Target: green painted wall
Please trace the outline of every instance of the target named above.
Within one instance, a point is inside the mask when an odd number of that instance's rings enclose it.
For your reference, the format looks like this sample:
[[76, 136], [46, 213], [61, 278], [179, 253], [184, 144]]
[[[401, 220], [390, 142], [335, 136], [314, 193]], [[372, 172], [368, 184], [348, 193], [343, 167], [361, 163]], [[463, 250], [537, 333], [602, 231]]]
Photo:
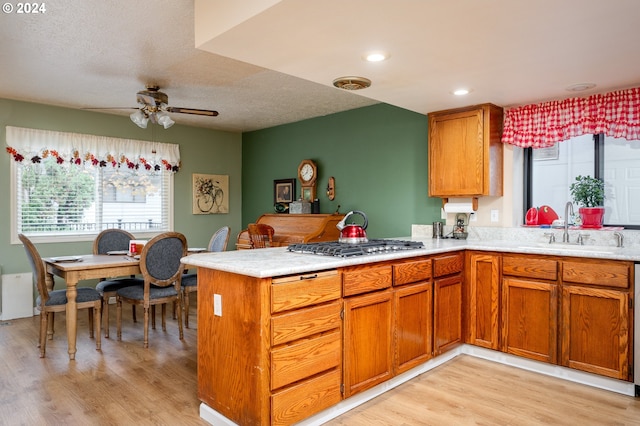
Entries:
[[[297, 178], [297, 167], [301, 160], [308, 158], [317, 162], [319, 171], [318, 196], [322, 213], [333, 213], [340, 204], [340, 212], [345, 213], [351, 210], [363, 210], [369, 218], [368, 237], [409, 237], [413, 223], [424, 224], [439, 220], [441, 200], [428, 198], [427, 149], [427, 116], [384, 104], [372, 106], [243, 134], [242, 166], [243, 170], [243, 227], [264, 213], [273, 213], [273, 179]], [[336, 199], [330, 202], [324, 193], [330, 175], [336, 178]], [[298, 197], [300, 188], [297, 181]]]
[[[22, 273], [30, 270], [22, 244], [10, 244], [10, 166], [11, 156], [6, 153], [5, 125], [146, 140], [180, 144], [182, 168], [174, 177], [174, 228], [185, 235], [190, 245], [196, 247], [206, 246], [213, 232], [223, 225], [231, 226], [230, 248], [234, 248], [235, 236], [241, 227], [242, 143], [241, 134], [186, 126], [176, 125], [166, 130], [159, 126], [151, 125], [146, 129], [140, 129], [126, 117], [0, 99], [0, 144], [3, 148], [0, 154], [0, 237], [0, 267], [3, 274]], [[192, 215], [191, 210], [191, 191], [192, 173], [219, 174], [229, 175], [230, 213], [218, 215]], [[92, 242], [88, 242], [37, 244], [38, 248], [43, 256], [91, 253]]]

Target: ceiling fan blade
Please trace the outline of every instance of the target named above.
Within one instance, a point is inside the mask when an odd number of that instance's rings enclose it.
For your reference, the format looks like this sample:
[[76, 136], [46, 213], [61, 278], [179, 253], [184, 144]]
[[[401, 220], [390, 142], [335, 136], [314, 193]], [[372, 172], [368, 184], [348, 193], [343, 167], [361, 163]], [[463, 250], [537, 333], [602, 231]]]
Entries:
[[106, 110], [115, 109], [120, 110], [135, 109], [139, 109], [139, 107], [84, 107], [81, 109], [86, 110]]
[[206, 110], [189, 108], [171, 107], [167, 107], [166, 110], [167, 112], [176, 113], [181, 113], [197, 115], [208, 116], [218, 116], [218, 112], [211, 110]]

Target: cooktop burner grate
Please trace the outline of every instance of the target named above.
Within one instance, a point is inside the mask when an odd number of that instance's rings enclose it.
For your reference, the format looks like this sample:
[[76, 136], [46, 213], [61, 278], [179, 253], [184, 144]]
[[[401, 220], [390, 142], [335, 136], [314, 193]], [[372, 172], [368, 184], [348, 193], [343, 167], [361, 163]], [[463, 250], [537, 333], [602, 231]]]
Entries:
[[377, 254], [425, 248], [421, 242], [414, 241], [398, 240], [372, 239], [367, 242], [354, 244], [342, 243], [336, 241], [313, 243], [302, 243], [290, 244], [287, 249], [291, 252], [340, 257], [347, 257]]

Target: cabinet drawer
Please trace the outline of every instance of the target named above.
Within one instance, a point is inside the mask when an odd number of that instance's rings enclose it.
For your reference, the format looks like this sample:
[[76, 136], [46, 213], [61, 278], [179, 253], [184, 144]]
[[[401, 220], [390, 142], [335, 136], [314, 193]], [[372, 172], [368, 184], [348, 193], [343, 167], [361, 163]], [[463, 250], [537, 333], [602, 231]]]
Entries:
[[605, 286], [619, 288], [628, 288], [631, 268], [633, 264], [629, 262], [603, 261], [586, 262], [584, 261], [563, 261], [563, 267], [562, 278], [563, 282], [568, 282], [581, 284]]
[[273, 390], [330, 369], [340, 365], [342, 356], [341, 346], [342, 336], [340, 330], [317, 338], [303, 340], [297, 343], [271, 350], [271, 389]]
[[272, 425], [290, 425], [321, 411], [340, 402], [341, 398], [340, 385], [341, 387], [341, 372], [338, 368], [322, 375], [295, 385], [283, 390], [274, 393], [271, 397]]
[[463, 261], [463, 253], [458, 253], [450, 255], [437, 257], [433, 259], [433, 273], [434, 277], [438, 277], [452, 274], [457, 273], [462, 271], [464, 262]]
[[503, 256], [503, 274], [506, 275], [557, 281], [558, 276], [558, 261], [551, 259], [541, 259], [532, 257], [520, 256]]
[[389, 263], [384, 265], [369, 265], [347, 268], [343, 273], [343, 292], [345, 297], [391, 287], [392, 283], [392, 267]]
[[328, 305], [326, 305], [289, 312], [275, 316], [271, 320], [271, 330], [272, 334], [271, 338], [272, 346], [275, 346], [302, 338], [341, 327], [341, 322], [340, 313], [343, 305], [337, 300]]
[[321, 272], [278, 278], [272, 280], [271, 298], [271, 311], [274, 313], [299, 308], [337, 299], [341, 297], [341, 285], [340, 274], [336, 271]]
[[393, 285], [397, 286], [410, 283], [429, 280], [432, 275], [432, 259], [421, 259], [423, 260], [407, 261], [393, 265]]

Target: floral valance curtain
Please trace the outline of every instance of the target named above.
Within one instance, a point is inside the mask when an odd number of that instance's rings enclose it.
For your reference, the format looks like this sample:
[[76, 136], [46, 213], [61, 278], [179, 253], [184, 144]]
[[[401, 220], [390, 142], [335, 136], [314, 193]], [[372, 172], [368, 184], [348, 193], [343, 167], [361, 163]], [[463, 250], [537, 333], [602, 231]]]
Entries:
[[583, 98], [572, 98], [533, 105], [528, 105], [509, 109], [505, 114], [502, 142], [525, 148], [529, 147], [540, 148], [553, 146], [557, 142], [567, 140], [573, 137], [582, 135], [603, 133], [608, 136], [630, 140], [640, 140], [640, 88], [629, 89], [594, 95]]
[[160, 143], [109, 137], [6, 126], [6, 151], [19, 163], [26, 162], [38, 163], [49, 157], [55, 157], [58, 164], [68, 164], [91, 167], [100, 167], [125, 168], [140, 171], [162, 171], [175, 172], [179, 170], [180, 164], [179, 144]]

